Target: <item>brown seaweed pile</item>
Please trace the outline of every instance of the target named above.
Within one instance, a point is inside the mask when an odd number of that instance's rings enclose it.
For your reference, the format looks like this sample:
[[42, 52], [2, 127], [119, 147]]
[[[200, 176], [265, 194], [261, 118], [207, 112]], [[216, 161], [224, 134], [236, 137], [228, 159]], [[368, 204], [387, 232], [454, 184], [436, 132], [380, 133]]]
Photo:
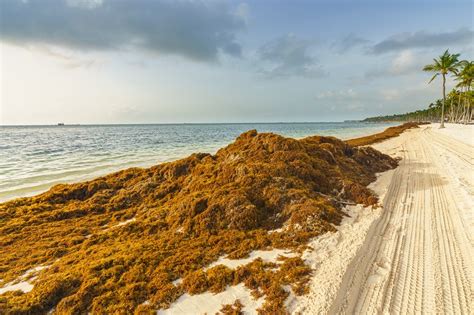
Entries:
[[[277, 265], [257, 260], [233, 270], [221, 265], [205, 271], [201, 269], [223, 255], [238, 259], [257, 249], [288, 248], [301, 251], [310, 238], [334, 229], [331, 224], [338, 224], [343, 216], [342, 207], [346, 201], [375, 206], [377, 199], [366, 186], [375, 179], [375, 173], [393, 168], [398, 164], [395, 160], [369, 147], [354, 147], [333, 137], [313, 137], [297, 140], [269, 133], [259, 134], [253, 130], [242, 134], [236, 141], [214, 154], [193, 154], [187, 158], [145, 169], [132, 168], [79, 184], [57, 185], [47, 192], [34, 197], [17, 199], [0, 205], [0, 286], [19, 278], [29, 269], [39, 266], [47, 266], [36, 275], [32, 292], [7, 292], [0, 296], [0, 313], [24, 314], [45, 313], [53, 309], [56, 313], [79, 314], [90, 312], [97, 314], [144, 314], [167, 307], [183, 293], [220, 292], [228, 285], [243, 283], [257, 296], [266, 297], [261, 313], [284, 313], [283, 302], [288, 294], [281, 286], [290, 285], [297, 294], [303, 294], [310, 270], [299, 257], [285, 258]], [[221, 312], [239, 312], [240, 302], [225, 306]], [[179, 285], [172, 282], [180, 277], [184, 280]], [[281, 227], [281, 232], [268, 232]]]
[[370, 145], [376, 143], [381, 142], [390, 138], [398, 136], [406, 130], [414, 128], [418, 128], [419, 125], [428, 124], [430, 123], [408, 122], [401, 125], [396, 126], [387, 128], [383, 132], [371, 135], [358, 138], [352, 139], [346, 141], [349, 145], [354, 146], [361, 146]]

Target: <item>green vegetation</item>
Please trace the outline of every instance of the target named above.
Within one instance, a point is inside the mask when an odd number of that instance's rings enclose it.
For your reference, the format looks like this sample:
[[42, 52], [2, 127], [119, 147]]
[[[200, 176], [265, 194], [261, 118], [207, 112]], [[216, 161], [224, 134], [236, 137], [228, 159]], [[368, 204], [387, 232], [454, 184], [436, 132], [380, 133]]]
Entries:
[[[48, 266], [30, 276], [34, 287], [31, 292], [11, 291], [0, 295], [0, 314], [45, 314], [54, 309], [55, 314], [152, 314], [158, 309], [167, 307], [184, 293], [221, 292], [228, 285], [243, 283], [256, 296], [265, 296], [265, 302], [259, 311], [263, 314], [284, 314], [283, 304], [289, 293], [283, 287], [290, 286], [295, 294], [304, 294], [311, 271], [300, 257], [282, 258], [278, 264], [255, 260], [234, 270], [221, 265], [204, 271], [205, 267], [224, 255], [230, 258], [241, 258], [258, 249], [287, 248], [301, 254], [310, 238], [335, 229], [344, 215], [342, 208], [347, 201], [377, 206], [377, 198], [366, 186], [377, 178], [374, 174], [396, 167], [397, 161], [369, 147], [355, 147], [335, 138], [314, 136], [298, 140], [267, 133], [259, 134], [254, 130], [240, 135], [235, 142], [214, 154], [194, 154], [184, 159], [144, 169], [133, 168], [82, 183], [56, 186], [41, 195], [18, 199], [0, 204], [0, 286], [20, 278], [27, 270], [40, 266]], [[223, 312], [239, 314], [241, 306], [237, 303], [224, 307]]]
[[[459, 54], [450, 54], [447, 49], [438, 59], [434, 59], [432, 64], [426, 65], [422, 70], [435, 73], [429, 82], [430, 84], [438, 75], [442, 75], [442, 90], [443, 98], [430, 104], [427, 109], [401, 114], [372, 117], [363, 120], [371, 122], [392, 121], [428, 121], [433, 122], [438, 121], [442, 122], [440, 128], [444, 128], [444, 121], [456, 123], [467, 123], [474, 118], [474, 112], [473, 108], [474, 100], [474, 93], [472, 89], [474, 82], [474, 61], [459, 61]], [[454, 79], [458, 82], [455, 88], [446, 95], [446, 79], [449, 74], [454, 75]]]
[[438, 75], [442, 75], [442, 84], [443, 100], [441, 108], [441, 124], [440, 128], [444, 128], [444, 115], [446, 99], [446, 76], [450, 73], [456, 74], [459, 66], [459, 59], [458, 61], [459, 54], [450, 54], [447, 49], [444, 54], [437, 59], [433, 59], [434, 63], [427, 65], [423, 68], [423, 71], [435, 72], [434, 76], [433, 76], [429, 82], [430, 84]]

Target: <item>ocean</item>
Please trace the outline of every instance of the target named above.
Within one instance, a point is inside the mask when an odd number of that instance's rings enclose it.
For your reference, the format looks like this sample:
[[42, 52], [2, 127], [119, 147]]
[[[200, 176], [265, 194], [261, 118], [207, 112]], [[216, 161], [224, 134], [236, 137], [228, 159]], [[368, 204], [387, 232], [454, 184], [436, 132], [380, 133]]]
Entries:
[[272, 132], [289, 137], [300, 138], [312, 135], [329, 135], [344, 139], [352, 138], [378, 132], [397, 123], [385, 123], [339, 122], [337, 123], [250, 123], [228, 124], [168, 124], [134, 125], [20, 126], [0, 126], [0, 201], [6, 201], [17, 197], [30, 196], [47, 190], [55, 184], [78, 182], [130, 167], [145, 167], [185, 157], [195, 152], [215, 153], [218, 149], [230, 143], [241, 133], [254, 128], [259, 132]]

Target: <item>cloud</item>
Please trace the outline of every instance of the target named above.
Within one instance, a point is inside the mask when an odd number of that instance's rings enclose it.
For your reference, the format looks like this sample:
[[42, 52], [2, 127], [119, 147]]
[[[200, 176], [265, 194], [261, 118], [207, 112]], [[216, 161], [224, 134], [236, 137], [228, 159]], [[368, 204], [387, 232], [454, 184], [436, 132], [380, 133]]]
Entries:
[[364, 77], [368, 79], [381, 77], [406, 75], [414, 73], [421, 73], [422, 65], [422, 58], [418, 57], [412, 50], [403, 50], [396, 55], [390, 63], [390, 64], [383, 68], [374, 69], [370, 70], [365, 73]]
[[275, 39], [261, 46], [258, 52], [260, 62], [265, 65], [259, 72], [270, 78], [279, 77], [287, 77], [296, 76], [311, 77], [326, 75], [321, 66], [317, 64], [317, 60], [310, 50], [315, 43], [312, 41], [298, 38], [294, 35], [290, 34]]
[[379, 93], [384, 101], [391, 101], [399, 99], [402, 96], [399, 90], [397, 89], [386, 88], [380, 90]]
[[247, 23], [248, 23], [250, 16], [250, 12], [249, 5], [246, 3], [240, 3], [235, 10], [235, 15], [239, 17]]
[[53, 58], [58, 61], [60, 65], [67, 69], [87, 68], [96, 67], [102, 65], [102, 61], [100, 60], [88, 58], [82, 55], [74, 54], [68, 51], [68, 52], [63, 51], [57, 48], [53, 48], [48, 46], [42, 45], [35, 45], [33, 46], [25, 46], [24, 48], [29, 51], [33, 52], [37, 52]]
[[370, 41], [361, 37], [358, 36], [353, 33], [352, 33], [350, 34], [349, 34], [341, 40], [337, 42], [333, 43], [332, 48], [337, 52], [341, 54], [342, 54], [349, 51], [354, 48], [363, 46], [368, 44]]
[[374, 54], [379, 54], [407, 49], [416, 48], [447, 47], [454, 45], [472, 44], [473, 40], [474, 32], [466, 28], [463, 28], [456, 31], [440, 33], [430, 33], [422, 31], [411, 33], [403, 33], [392, 36], [372, 46], [370, 52]]
[[88, 9], [94, 9], [101, 6], [103, 4], [103, 0], [66, 0], [66, 4], [72, 7], [76, 7]]
[[413, 69], [413, 67], [416, 63], [416, 59], [414, 54], [413, 52], [409, 50], [405, 50], [400, 53], [396, 56], [392, 62], [391, 67], [391, 71], [396, 74], [400, 74]]
[[343, 100], [354, 99], [359, 97], [359, 93], [350, 88], [351, 89], [341, 90], [330, 90], [321, 92], [315, 97], [318, 99], [326, 99], [339, 100]]
[[367, 98], [359, 92], [351, 88], [347, 89], [335, 90], [329, 90], [321, 92], [317, 95], [316, 94], [316, 99], [321, 102], [324, 102], [325, 108], [331, 111], [342, 111], [346, 110], [355, 111], [362, 111], [365, 107]]
[[236, 34], [246, 26], [242, 14], [248, 14], [248, 8], [244, 6], [234, 10], [226, 3], [220, 2], [149, 0], [40, 0], [19, 1], [15, 0], [3, 0], [0, 4], [0, 32], [1, 40], [19, 45], [46, 44], [80, 50], [104, 50], [137, 49], [152, 53], [176, 55], [199, 61], [215, 61], [220, 53], [236, 56], [241, 56], [241, 48], [236, 39]]

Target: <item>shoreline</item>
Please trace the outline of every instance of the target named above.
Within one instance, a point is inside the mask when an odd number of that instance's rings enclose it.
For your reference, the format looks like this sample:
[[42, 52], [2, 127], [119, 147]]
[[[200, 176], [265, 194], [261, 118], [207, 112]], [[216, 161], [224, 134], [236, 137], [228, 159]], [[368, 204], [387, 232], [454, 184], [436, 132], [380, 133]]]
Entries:
[[382, 132], [357, 138], [346, 140], [346, 144], [347, 143], [352, 146], [359, 146], [372, 145], [377, 143], [382, 142], [391, 138], [397, 137], [405, 131], [410, 129], [417, 128], [425, 123], [408, 122], [397, 126], [390, 127], [386, 129]]
[[[159, 164], [175, 161], [197, 152], [205, 152], [214, 154], [221, 148], [232, 142], [234, 138], [225, 141], [217, 138], [215, 143], [204, 143], [198, 146], [190, 143], [189, 148], [181, 147], [179, 142], [153, 145], [154, 148], [139, 149], [140, 145], [129, 147], [134, 156], [130, 158], [124, 158], [122, 154], [105, 155], [103, 161], [96, 162], [88, 156], [82, 156], [75, 157], [74, 152], [69, 153], [66, 151], [61, 154], [65, 157], [53, 159], [50, 163], [38, 162], [39, 164], [31, 160], [29, 168], [51, 168], [52, 162], [61, 165], [56, 169], [51, 169], [50, 173], [42, 172], [36, 173], [20, 172], [15, 179], [14, 172], [5, 179], [0, 187], [0, 203], [23, 197], [30, 197], [45, 192], [55, 185], [60, 184], [73, 184], [91, 180], [132, 167], [147, 168]], [[370, 135], [384, 130], [378, 127], [373, 131], [361, 131], [365, 128], [353, 129], [354, 136], [336, 136], [342, 140], [360, 136]], [[302, 136], [290, 136], [296, 139], [301, 139], [314, 134], [310, 133]], [[35, 155], [31, 156], [25, 153], [23, 159], [35, 159]], [[324, 133], [334, 134], [335, 130], [329, 129]], [[258, 125], [246, 124], [236, 124], [251, 127], [255, 127]], [[95, 126], [73, 126], [79, 128], [89, 128]], [[141, 125], [147, 127], [152, 127], [155, 125]], [[344, 129], [338, 131], [345, 135]], [[62, 164], [66, 158], [67, 165]], [[52, 130], [63, 130], [61, 127]], [[312, 125], [311, 123], [297, 125]], [[6, 166], [5, 172], [8, 172], [8, 166]], [[337, 125], [345, 126], [342, 122]], [[52, 147], [53, 152], [58, 148]], [[215, 125], [218, 126], [226, 126], [223, 124]], [[366, 125], [379, 125], [371, 123]], [[36, 154], [35, 150], [30, 154]], [[43, 160], [49, 160], [45, 156]], [[268, 126], [276, 124], [265, 124]], [[104, 126], [112, 128], [115, 126]], [[334, 123], [325, 123], [329, 125]], [[61, 143], [56, 145], [60, 147]]]
[[[368, 284], [382, 282], [386, 280], [385, 274], [390, 274], [390, 265], [383, 260], [382, 265], [384, 269], [375, 269], [375, 275], [370, 271], [365, 272], [373, 263], [366, 251], [378, 253], [377, 247], [379, 243], [370, 243], [380, 232], [374, 233], [385, 219], [388, 209], [405, 197], [395, 194], [397, 185], [403, 185], [407, 180], [404, 174], [416, 174], [425, 170], [423, 164], [407, 164], [412, 159], [419, 155], [410, 156], [423, 141], [417, 140], [421, 136], [425, 142], [434, 141], [440, 157], [446, 157], [450, 164], [452, 178], [458, 177], [462, 180], [455, 185], [453, 184], [443, 193], [454, 192], [459, 200], [465, 200], [464, 204], [456, 206], [456, 209], [465, 209], [472, 204], [472, 196], [469, 191], [465, 191], [472, 183], [466, 186], [464, 181], [470, 180], [466, 175], [466, 168], [452, 158], [460, 159], [452, 152], [462, 151], [460, 157], [469, 156], [468, 150], [469, 144], [450, 144], [450, 151], [443, 151], [443, 144], [446, 140], [440, 136], [434, 137], [437, 130], [433, 130], [433, 125], [410, 129], [414, 126], [404, 126], [409, 129], [404, 132], [400, 126], [396, 128], [400, 135], [396, 136], [393, 130], [368, 137], [370, 141], [376, 141], [388, 135], [392, 138], [371, 145], [394, 158], [404, 157], [399, 167], [376, 176], [377, 180], [368, 186], [379, 198], [384, 208], [371, 209], [370, 204], [374, 205], [371, 193], [356, 203], [368, 202], [365, 208], [359, 205], [351, 206], [345, 205], [345, 201], [339, 205], [340, 209], [333, 214], [335, 218], [326, 222], [318, 221], [311, 223], [324, 228], [307, 239], [308, 245], [313, 249], [306, 249], [298, 247], [272, 245], [251, 247], [236, 255], [230, 255], [225, 251], [217, 255], [213, 254], [202, 264], [203, 270], [192, 273], [174, 271], [171, 285], [166, 279], [161, 285], [161, 295], [166, 291], [167, 296], [158, 298], [168, 301], [166, 305], [159, 307], [155, 296], [143, 301], [138, 308], [143, 311], [158, 310], [164, 314], [191, 309], [214, 313], [225, 307], [235, 309], [240, 307], [236, 301], [244, 302], [243, 309], [246, 313], [253, 313], [258, 308], [264, 308], [269, 309], [283, 303], [288, 310], [292, 312], [304, 311], [323, 312], [340, 309], [348, 307], [353, 310], [359, 307], [356, 302], [360, 300], [360, 296], [350, 293], [347, 297], [344, 292], [356, 292], [359, 288], [367, 285], [361, 279], [368, 275], [370, 279]], [[117, 213], [115, 220], [104, 220], [107, 216], [97, 222], [97, 228], [93, 227], [95, 223], [89, 222], [90, 229], [85, 230], [81, 229], [80, 235], [74, 236], [76, 242], [89, 246], [101, 238], [110, 239], [111, 243], [119, 241], [118, 245], [109, 244], [106, 248], [120, 248], [123, 237], [129, 238], [134, 237], [136, 231], [142, 231], [145, 227], [156, 223], [156, 219], [160, 215], [135, 210]], [[298, 143], [312, 146], [316, 144], [321, 151], [316, 151], [325, 156], [328, 149], [333, 153], [334, 157], [326, 156], [330, 160], [335, 157], [345, 159], [344, 155], [361, 154], [368, 154], [364, 159], [377, 152], [365, 147], [367, 139], [361, 141], [355, 138], [362, 147], [353, 153], [336, 139], [320, 137], [311, 137], [300, 140], [285, 138], [269, 134], [258, 134], [254, 132], [249, 132], [240, 136], [235, 143], [242, 143], [243, 149], [252, 143], [258, 147], [262, 144], [267, 143], [265, 149], [256, 152], [272, 152], [273, 148], [295, 146], [294, 150], [299, 149]], [[39, 200], [49, 207], [55, 206], [49, 203], [48, 198], [54, 197], [55, 203], [68, 202], [67, 198], [74, 198], [75, 206], [67, 211], [74, 211], [73, 215], [84, 215], [88, 212], [76, 212], [82, 208], [83, 199], [88, 208], [93, 209], [88, 200], [96, 199], [96, 191], [100, 191], [100, 185], [95, 181], [86, 182], [87, 191], [80, 190], [78, 185], [63, 185], [62, 190], [56, 190], [55, 194], [46, 194], [31, 198], [26, 198], [0, 205], [0, 209], [7, 204], [18, 207], [18, 211], [23, 211], [21, 204], [28, 200]], [[51, 277], [49, 270], [60, 268], [65, 268], [61, 260], [55, 262], [50, 259], [29, 263], [19, 270], [23, 270], [25, 275], [19, 277], [20, 284], [24, 287], [35, 292], [37, 286], [41, 286], [42, 281]], [[248, 287], [247, 280], [235, 282], [231, 279], [244, 272], [249, 272], [250, 268], [264, 268], [259, 271], [260, 277], [267, 277], [283, 288], [274, 298], [267, 300], [268, 296], [274, 293], [267, 288], [263, 287], [257, 291]], [[235, 163], [238, 159], [238, 154], [242, 154], [239, 145], [234, 149], [230, 146], [219, 150], [214, 159], [225, 156], [224, 163]], [[290, 282], [279, 279], [279, 273], [281, 269], [295, 267], [302, 272]], [[162, 174], [171, 174], [166, 176], [179, 176], [184, 169], [176, 161], [165, 165], [153, 167], [145, 171], [157, 170], [168, 165], [176, 165], [178, 168], [170, 168]], [[267, 229], [268, 241], [273, 242], [275, 236], [284, 235], [292, 225], [284, 225], [276, 229]], [[171, 230], [173, 237], [189, 235], [191, 231], [184, 225], [173, 225]], [[461, 214], [466, 225], [465, 228], [474, 227], [472, 211], [465, 210]], [[123, 197], [130, 198], [132, 191], [140, 192], [143, 188], [143, 179], [133, 183], [133, 189]], [[473, 266], [466, 263], [466, 255], [470, 253], [469, 241], [465, 241], [462, 245], [466, 254], [461, 259], [469, 269]], [[17, 284], [11, 281], [13, 273], [9, 273], [4, 283], [0, 282], [0, 286], [5, 291], [4, 286]], [[130, 171], [123, 171], [104, 177], [120, 176], [126, 179], [131, 175]], [[354, 263], [367, 256], [368, 262], [363, 266], [355, 266]], [[260, 299], [255, 300], [255, 293], [263, 289], [263, 300], [260, 292]], [[208, 159], [207, 155], [194, 155], [189, 158]], [[366, 310], [370, 311], [375, 304], [361, 305]], [[460, 305], [463, 311], [469, 310], [469, 305], [465, 303]], [[149, 234], [141, 232], [142, 237], [134, 242], [140, 242]], [[360, 200], [355, 196], [345, 195], [345, 199]], [[352, 279], [356, 279], [358, 287], [351, 288]], [[72, 252], [62, 254], [58, 257], [76, 255]], [[208, 280], [211, 287], [204, 286], [203, 278]], [[197, 202], [195, 210], [201, 208], [203, 203]], [[312, 269], [313, 275], [309, 277], [308, 271], [308, 267]], [[218, 288], [213, 287], [216, 280], [220, 283]], [[61, 302], [58, 310], [66, 310]], [[390, 240], [393, 236], [390, 231], [386, 236]], [[306, 285], [308, 290], [306, 294], [301, 295]], [[449, 132], [440, 131], [445, 133], [442, 137], [449, 137]], [[78, 227], [84, 225], [78, 221], [74, 224]], [[327, 203], [327, 196], [319, 200]], [[378, 165], [383, 170], [388, 170], [386, 166]], [[29, 270], [42, 270], [31, 274]], [[403, 148], [407, 145], [411, 145], [408, 151]], [[265, 269], [266, 263], [273, 271]], [[472, 243], [472, 236], [465, 237]], [[374, 258], [376, 266], [381, 262]], [[178, 260], [170, 266], [178, 266]], [[463, 297], [468, 296], [469, 292], [465, 291]], [[462, 230], [461, 226], [456, 226], [456, 230]], [[77, 187], [70, 191], [68, 186]], [[400, 305], [408, 310], [407, 304]], [[27, 273], [33, 279], [27, 280]], [[379, 162], [374, 160], [367, 165]], [[341, 149], [336, 149], [333, 145], [337, 145]], [[206, 304], [206, 300], [215, 302]], [[68, 235], [76, 233], [71, 230]], [[461, 265], [454, 263], [455, 268]], [[432, 155], [424, 155], [431, 159]], [[242, 167], [237, 165], [231, 169]], [[458, 273], [456, 277], [464, 277]], [[461, 239], [458, 234], [455, 239]], [[306, 245], [306, 240], [300, 243]], [[403, 256], [395, 252], [394, 257], [398, 255]], [[466, 283], [472, 283], [467, 278]], [[92, 188], [93, 194], [88, 193]], [[439, 159], [436, 163], [443, 163]], [[103, 216], [99, 212], [95, 215]], [[250, 156], [259, 156], [255, 153]], [[441, 172], [440, 168], [434, 171]], [[371, 180], [376, 178], [370, 175]], [[231, 243], [229, 238], [226, 242]], [[271, 194], [272, 198], [276, 195]], [[164, 310], [167, 306], [171, 307]], [[336, 218], [340, 216], [341, 220]]]
[[[25, 272], [39, 266], [46, 267], [31, 276], [34, 280], [32, 291], [10, 301], [9, 312], [26, 306], [45, 311], [51, 298], [60, 301], [55, 307], [58, 312], [70, 310], [69, 299], [74, 297], [77, 310], [96, 312], [114, 312], [120, 309], [131, 308], [143, 311], [165, 308], [185, 293], [194, 295], [208, 291], [219, 294], [229, 285], [244, 283], [254, 296], [265, 296], [265, 302], [260, 307], [269, 311], [282, 308], [289, 294], [303, 294], [310, 272], [299, 254], [309, 239], [326, 231], [331, 231], [345, 215], [341, 209], [346, 202], [374, 205], [378, 199], [365, 186], [375, 179], [375, 173], [396, 167], [396, 161], [370, 148], [353, 148], [337, 138], [314, 136], [299, 140], [251, 130], [242, 134], [232, 143], [215, 154], [194, 154], [184, 159], [143, 169], [128, 169], [83, 183], [55, 186], [50, 191], [34, 197], [17, 199], [0, 205], [0, 217], [5, 217], [0, 234], [6, 245], [0, 249], [0, 262], [10, 267], [0, 274], [4, 285], [23, 281]], [[295, 253], [286, 257], [270, 256], [269, 260], [259, 259], [227, 267], [220, 264], [208, 269], [203, 269], [221, 258], [244, 259], [255, 250], [285, 249]], [[92, 305], [81, 297], [84, 288], [80, 290], [73, 283], [85, 284], [93, 281], [105, 293], [112, 283], [117, 293], [142, 285], [142, 290], [115, 294], [112, 301], [99, 293]], [[127, 272], [128, 285], [124, 287], [115, 282], [104, 282], [110, 273], [105, 263], [114, 265], [116, 277]], [[143, 272], [131, 267], [123, 270], [123, 264], [133, 266], [144, 256], [148, 257], [144, 266], [160, 266], [155, 272]], [[42, 243], [31, 238], [30, 228], [42, 235]], [[43, 287], [42, 283], [56, 283], [53, 289]], [[153, 292], [142, 297], [137, 292]], [[64, 286], [71, 287], [71, 291], [63, 291]], [[91, 255], [87, 248], [96, 248]], [[82, 272], [92, 267], [94, 272]], [[132, 301], [123, 297], [133, 295]]]
[[352, 120], [346, 120], [342, 121], [317, 121], [297, 122], [299, 121], [291, 122], [284, 122], [286, 121], [278, 122], [213, 122], [192, 122], [188, 123], [184, 122], [180, 123], [174, 122], [176, 123], [122, 123], [112, 124], [102, 123], [92, 124], [70, 123], [62, 125], [54, 124], [31, 124], [27, 125], [23, 124], [5, 125], [0, 124], [0, 128], [3, 127], [59, 127], [65, 127], [72, 126], [70, 127], [87, 126], [105, 126], [103, 127], [112, 126], [152, 126], [159, 125], [157, 126], [179, 125], [177, 126], [186, 125], [238, 125], [265, 124], [269, 125], [274, 124], [335, 124], [352, 123], [350, 122], [373, 124], [396, 123], [404, 123], [407, 121], [376, 121]]

